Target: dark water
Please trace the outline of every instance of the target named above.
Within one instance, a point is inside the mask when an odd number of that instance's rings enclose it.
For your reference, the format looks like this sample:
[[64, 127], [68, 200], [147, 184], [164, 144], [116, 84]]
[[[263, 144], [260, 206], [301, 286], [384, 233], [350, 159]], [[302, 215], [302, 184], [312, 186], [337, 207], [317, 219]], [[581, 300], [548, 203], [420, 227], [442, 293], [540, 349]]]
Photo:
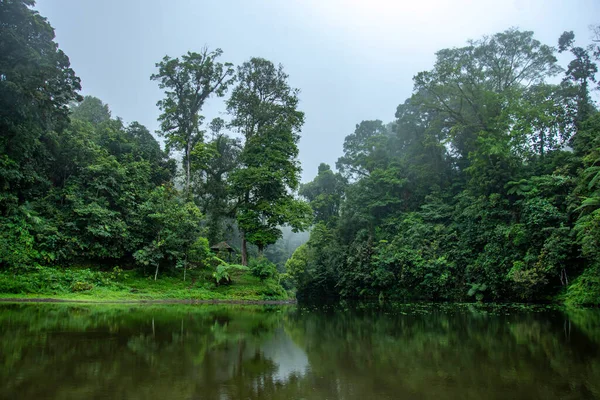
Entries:
[[0, 304], [0, 399], [362, 399], [600, 399], [600, 310], [562, 311], [544, 308], [425, 305], [398, 305], [384, 309], [369, 307], [330, 307], [317, 309], [291, 306], [170, 305], [132, 306], [32, 304]]

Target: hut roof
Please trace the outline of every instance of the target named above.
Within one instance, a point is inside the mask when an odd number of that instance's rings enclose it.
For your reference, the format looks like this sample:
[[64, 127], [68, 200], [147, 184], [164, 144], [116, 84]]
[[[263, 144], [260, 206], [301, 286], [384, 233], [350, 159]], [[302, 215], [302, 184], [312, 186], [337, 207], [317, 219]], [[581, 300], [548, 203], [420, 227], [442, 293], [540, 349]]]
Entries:
[[212, 251], [213, 250], [220, 251], [226, 250], [224, 251], [234, 251], [232, 247], [231, 247], [224, 241], [211, 246]]

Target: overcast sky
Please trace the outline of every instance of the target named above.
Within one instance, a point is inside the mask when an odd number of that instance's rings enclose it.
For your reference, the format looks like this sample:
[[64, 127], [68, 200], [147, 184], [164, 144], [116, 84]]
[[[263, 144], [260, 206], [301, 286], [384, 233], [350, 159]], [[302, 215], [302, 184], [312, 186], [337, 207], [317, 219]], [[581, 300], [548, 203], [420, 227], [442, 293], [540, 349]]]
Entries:
[[[496, 1], [474, 0], [395, 0], [256, 0], [38, 0], [36, 7], [55, 29], [58, 43], [70, 58], [72, 66], [82, 80], [83, 94], [96, 96], [109, 105], [114, 116], [121, 116], [125, 122], [138, 121], [154, 132], [158, 128], [156, 103], [161, 97], [161, 90], [149, 78], [155, 71], [155, 63], [165, 55], [177, 57], [188, 51], [198, 51], [204, 46], [224, 49], [222, 60], [239, 64], [256, 55], [284, 65], [292, 86], [300, 88], [301, 109], [307, 115], [300, 144], [300, 158], [303, 168], [303, 181], [312, 180], [321, 161], [333, 165], [341, 154], [344, 137], [353, 132], [356, 123], [368, 119], [393, 120], [396, 107], [411, 95], [412, 78], [417, 72], [432, 68], [436, 50], [464, 45], [467, 39], [475, 39], [513, 27], [535, 31], [537, 40], [553, 46], [564, 30], [574, 30], [578, 40], [588, 42], [590, 36], [588, 25], [600, 23], [600, 0], [514, 0]], [[208, 121], [217, 115], [226, 118], [222, 101], [211, 98], [203, 111]]]

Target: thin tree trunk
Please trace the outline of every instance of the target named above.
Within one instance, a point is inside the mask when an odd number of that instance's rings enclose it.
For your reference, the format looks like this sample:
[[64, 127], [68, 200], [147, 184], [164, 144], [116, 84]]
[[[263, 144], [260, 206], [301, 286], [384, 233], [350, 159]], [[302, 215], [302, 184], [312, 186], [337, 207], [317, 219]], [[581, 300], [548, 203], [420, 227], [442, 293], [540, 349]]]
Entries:
[[568, 276], [567, 275], [566, 268], [563, 268], [561, 271], [560, 276], [561, 284], [564, 286], [568, 286], [569, 284]]
[[247, 260], [247, 244], [245, 236], [245, 232], [242, 231], [242, 265], [247, 266], [248, 261]]
[[[247, 249], [247, 245], [246, 241], [245, 232], [244, 230], [241, 230], [242, 236], [242, 263], [243, 267], [248, 265]], [[250, 194], [247, 190], [244, 197], [246, 206], [249, 202], [249, 198]]]
[[[154, 279], [156, 282], [158, 273], [160, 263], [158, 262], [156, 265], [156, 267]], [[159, 231], [157, 236], [157, 240], [156, 243], [159, 244], [160, 242], [161, 235], [161, 231]]]
[[190, 170], [191, 172], [190, 163], [191, 142], [192, 141], [188, 141], [186, 149], [186, 195], [189, 199], [189, 194], [190, 194], [189, 190], [190, 186]]

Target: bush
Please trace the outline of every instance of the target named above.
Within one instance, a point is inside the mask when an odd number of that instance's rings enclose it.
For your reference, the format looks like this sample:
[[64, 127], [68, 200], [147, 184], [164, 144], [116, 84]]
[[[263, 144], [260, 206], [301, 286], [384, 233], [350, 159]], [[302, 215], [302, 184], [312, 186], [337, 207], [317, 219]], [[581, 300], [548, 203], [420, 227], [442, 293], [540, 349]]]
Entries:
[[473, 283], [466, 296], [473, 297], [473, 295], [478, 302], [482, 302], [484, 298], [486, 290], [487, 290], [487, 285], [484, 283]]
[[286, 290], [291, 290], [295, 288], [294, 280], [292, 278], [288, 273], [284, 273], [279, 275], [280, 280], [279, 278], [280, 285]]
[[119, 266], [115, 266], [108, 276], [109, 280], [116, 282], [118, 282], [128, 278], [128, 274], [123, 271]]
[[265, 282], [263, 286], [259, 289], [257, 293], [265, 300], [283, 299], [287, 297], [287, 293], [284, 288], [275, 281], [271, 280]]
[[0, 266], [27, 268], [27, 266], [34, 264], [39, 260], [40, 255], [36, 248], [34, 235], [32, 232], [32, 225], [26, 220], [31, 218], [25, 218], [26, 213], [22, 212], [21, 214], [12, 218], [6, 218], [0, 217]]
[[587, 305], [600, 306], [600, 265], [597, 264], [587, 269], [578, 277], [574, 280], [568, 288], [564, 297], [565, 303], [573, 305]]
[[271, 278], [275, 277], [277, 273], [277, 269], [276, 265], [264, 257], [259, 257], [261, 258], [251, 260], [250, 265], [250, 269], [253, 275], [257, 277], [262, 281]]
[[211, 250], [209, 244], [208, 239], [204, 237], [198, 237], [198, 238], [191, 247], [188, 256], [188, 261], [192, 264], [198, 265], [204, 267], [209, 266], [215, 257]]
[[113, 287], [121, 285], [117, 282], [127, 277], [121, 268], [116, 267], [109, 273], [94, 271], [88, 268], [71, 268], [65, 269], [35, 266], [26, 271], [18, 269], [0, 273], [0, 293], [21, 294], [55, 294], [88, 291], [96, 287]]
[[227, 284], [232, 282], [231, 275], [236, 271], [245, 271], [249, 268], [241, 265], [224, 263], [217, 266], [215, 271], [212, 275], [217, 285]]
[[93, 289], [94, 285], [88, 282], [85, 282], [77, 281], [72, 283], [71, 287], [71, 291], [76, 292], [88, 291], [92, 289]]
[[26, 276], [19, 276], [15, 277], [9, 273], [0, 273], [0, 293], [13, 294], [30, 293], [34, 292], [34, 289], [29, 281]]

